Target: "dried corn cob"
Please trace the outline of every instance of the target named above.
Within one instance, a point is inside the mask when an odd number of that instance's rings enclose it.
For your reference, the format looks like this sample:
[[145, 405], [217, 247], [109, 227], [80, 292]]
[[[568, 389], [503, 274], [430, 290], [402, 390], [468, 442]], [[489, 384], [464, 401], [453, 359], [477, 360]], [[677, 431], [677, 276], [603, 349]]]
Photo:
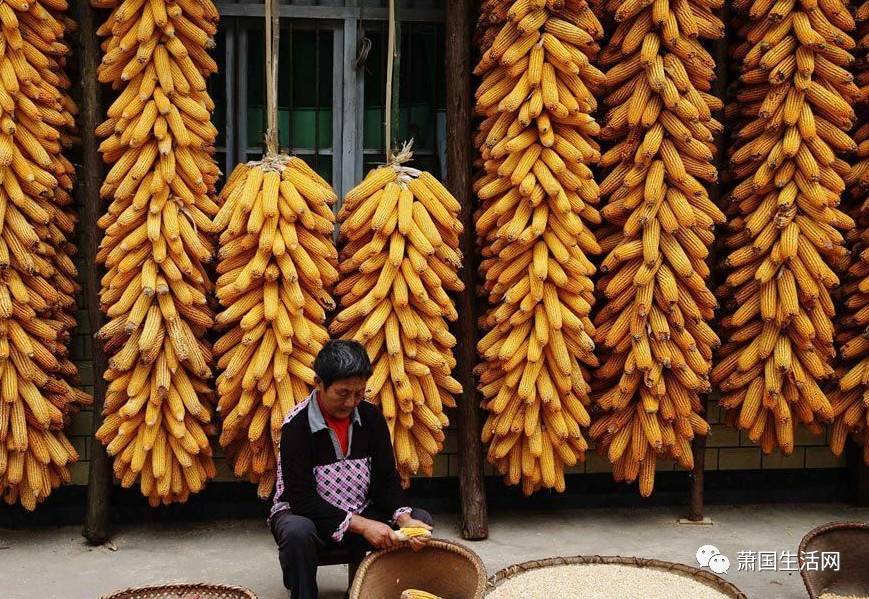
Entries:
[[216, 325], [227, 330], [213, 347], [222, 373], [217, 379], [218, 405], [223, 418], [220, 442], [227, 450], [237, 476], [246, 476], [258, 485], [258, 494], [262, 499], [271, 496], [276, 476], [275, 450], [284, 419], [295, 404], [305, 398], [314, 384], [313, 360], [329, 336], [325, 328], [325, 313], [335, 308], [328, 291], [337, 279], [337, 255], [331, 237], [335, 225], [331, 206], [336, 198], [331, 188], [301, 159], [284, 155], [268, 155], [261, 161], [238, 165], [220, 195], [221, 208], [215, 220], [216, 230], [221, 231], [216, 295], [225, 309], [216, 318]]
[[708, 375], [718, 338], [709, 325], [717, 302], [705, 283], [711, 271], [706, 263], [715, 225], [724, 223], [724, 216], [709, 198], [705, 184], [716, 182], [714, 137], [723, 128], [711, 115], [722, 106], [709, 93], [715, 62], [698, 40], [723, 37], [723, 24], [712, 12], [722, 4], [716, 0], [688, 0], [672, 4], [659, 0], [648, 4], [614, 0], [606, 5], [618, 24], [600, 61], [608, 67], [607, 123], [600, 136], [613, 143], [600, 162], [609, 171], [600, 192], [609, 199], [601, 214], [613, 227], [600, 239], [606, 255], [598, 288], [607, 301], [595, 318], [597, 342], [605, 349], [601, 367], [596, 373], [596, 404], [605, 413], [593, 423], [590, 433], [613, 464], [615, 480], [631, 482], [639, 478], [640, 495], [649, 496], [653, 491], [656, 460], [671, 458], [687, 469], [693, 466], [691, 442], [695, 435], [706, 435], [710, 427], [703, 418], [701, 395], [709, 391]]
[[0, 421], [0, 493], [8, 504], [19, 502], [30, 511], [56, 487], [70, 480], [69, 465], [79, 457], [62, 431], [69, 415], [91, 401], [87, 395], [69, 385], [76, 382], [76, 368], [68, 358], [68, 343], [74, 323], [76, 270], [71, 258], [75, 247], [68, 243], [76, 221], [69, 213], [74, 170], [62, 153], [71, 143], [75, 108], [67, 93], [70, 83], [64, 72], [65, 56], [71, 51], [63, 38], [71, 24], [64, 15], [66, 3], [29, 2], [0, 4], [0, 223]]
[[443, 407], [455, 407], [454, 395], [462, 392], [461, 385], [450, 375], [456, 363], [452, 350], [456, 342], [447, 325], [459, 317], [448, 291], [462, 291], [463, 284], [456, 273], [462, 264], [458, 244], [462, 226], [457, 217], [460, 207], [456, 199], [430, 174], [403, 165], [412, 158], [408, 145], [389, 164], [372, 170], [362, 182], [347, 194], [339, 214], [341, 251], [340, 268], [343, 278], [335, 290], [342, 307], [330, 327], [330, 333], [363, 343], [374, 368], [365, 390], [369, 399], [381, 407], [392, 434], [398, 469], [405, 487], [418, 471], [431, 476], [435, 455], [442, 450], [447, 419]]
[[216, 130], [209, 120], [214, 106], [206, 91], [206, 76], [217, 69], [207, 51], [216, 32], [217, 12], [211, 1], [179, 2], [128, 0], [94, 0], [94, 6], [113, 10], [97, 33], [107, 38], [102, 44], [104, 54], [97, 77], [119, 92], [97, 134], [106, 138], [99, 147], [109, 168], [100, 195], [110, 201], [107, 211], [97, 223], [106, 231], [96, 259], [108, 270], [102, 280], [101, 306], [109, 321], [98, 333], [110, 357], [104, 422], [96, 434], [114, 458], [114, 473], [126, 488], [138, 481], [151, 506], [184, 500], [215, 475], [208, 435], [212, 430], [211, 349], [203, 337], [214, 321], [206, 299], [212, 287], [202, 264], [212, 259], [213, 248], [208, 237], [217, 206], [212, 199], [219, 171], [212, 157]]
[[444, 599], [441, 597], [425, 591], [417, 589], [407, 589], [401, 592], [401, 599]]
[[743, 65], [737, 101], [744, 124], [737, 135], [740, 142], [731, 152], [730, 234], [724, 243], [730, 252], [725, 262], [727, 278], [718, 295], [729, 300], [722, 326], [729, 338], [717, 358], [711, 381], [722, 389], [720, 404], [726, 411], [726, 422], [743, 430], [768, 454], [778, 447], [785, 455], [792, 453], [797, 422], [803, 422], [811, 432], [821, 433], [821, 423], [833, 417], [832, 408], [818, 383], [832, 374], [834, 305], [828, 290], [840, 282], [834, 269], [847, 254], [840, 231], [853, 228], [853, 220], [837, 208], [850, 166], [836, 155], [856, 148], [847, 132], [855, 117], [850, 104], [859, 92], [846, 68], [852, 61], [853, 39], [846, 33], [855, 27], [847, 6], [838, 1], [802, 4], [753, 4], [739, 0], [734, 10], [748, 15], [745, 40], [732, 55]]
[[401, 527], [396, 533], [400, 541], [406, 541], [416, 537], [431, 537], [431, 532], [429, 529], [420, 527]]
[[481, 156], [482, 173], [473, 188], [482, 205], [476, 213], [476, 229], [483, 257], [481, 268], [490, 308], [480, 324], [487, 332], [478, 345], [481, 361], [476, 370], [488, 415], [482, 439], [490, 444], [488, 456], [509, 484], [520, 484], [527, 495], [543, 487], [564, 490], [564, 469], [583, 459], [587, 445], [581, 430], [589, 425], [589, 367], [597, 366], [592, 337], [594, 327], [588, 315], [594, 302], [592, 276], [595, 268], [586, 257], [601, 250], [588, 224], [599, 224], [599, 191], [589, 166], [601, 158], [594, 138], [600, 129], [591, 115], [598, 107], [593, 94], [603, 85], [604, 75], [592, 65], [603, 32], [600, 24], [585, 1], [547, 2], [543, 0], [491, 1], [483, 3], [477, 37], [483, 55], [474, 72], [482, 79], [476, 93], [476, 111], [482, 120], [475, 140]]
[[869, 350], [865, 333], [869, 320], [866, 307], [869, 303], [869, 201], [869, 111], [866, 104], [869, 99], [869, 55], [866, 50], [869, 44], [869, 2], [864, 2], [855, 12], [858, 27], [857, 32], [859, 53], [852, 70], [860, 90], [858, 119], [862, 124], [853, 135], [858, 150], [851, 170], [844, 178], [856, 205], [852, 214], [858, 226], [848, 234], [852, 260], [841, 294], [845, 313], [839, 321], [835, 344], [840, 353], [843, 367], [837, 374], [835, 388], [828, 396], [831, 404], [834, 420], [830, 437], [830, 446], [835, 455], [842, 456], [849, 433], [863, 448], [864, 461], [869, 465], [869, 410], [866, 398], [869, 390]]

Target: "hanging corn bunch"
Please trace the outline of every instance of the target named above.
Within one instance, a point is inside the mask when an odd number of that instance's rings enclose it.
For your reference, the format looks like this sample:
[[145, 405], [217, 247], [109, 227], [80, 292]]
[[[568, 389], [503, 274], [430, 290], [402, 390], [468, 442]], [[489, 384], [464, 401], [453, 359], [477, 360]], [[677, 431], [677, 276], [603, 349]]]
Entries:
[[834, 305], [828, 290], [840, 282], [833, 269], [847, 254], [840, 231], [853, 228], [853, 220], [837, 208], [850, 166], [836, 155], [856, 148], [846, 133], [855, 117], [850, 104], [858, 92], [846, 67], [854, 60], [848, 51], [855, 45], [848, 33], [855, 25], [846, 5], [836, 1], [795, 5], [787, 3], [753, 4], [739, 0], [733, 10], [747, 14], [746, 41], [736, 49], [734, 58], [743, 64], [737, 99], [745, 124], [737, 135], [740, 142], [731, 154], [730, 234], [724, 243], [730, 252], [725, 261], [727, 278], [719, 293], [728, 303], [722, 325], [728, 341], [720, 351], [711, 381], [722, 390], [720, 404], [726, 411], [726, 422], [743, 430], [768, 454], [777, 447], [786, 455], [793, 451], [796, 423], [800, 421], [816, 434], [822, 431], [820, 423], [833, 417], [832, 409], [820, 386], [821, 380], [832, 375]]
[[328, 338], [325, 323], [326, 311], [335, 308], [328, 291], [337, 279], [336, 252], [331, 238], [335, 221], [331, 206], [336, 198], [329, 185], [299, 158], [275, 154], [265, 156], [261, 161], [242, 164], [235, 168], [220, 196], [221, 209], [215, 220], [216, 230], [221, 231], [218, 269], [217, 296], [225, 310], [216, 316], [216, 325], [227, 330], [213, 346], [221, 373], [217, 380], [219, 410], [223, 416], [220, 444], [226, 447], [236, 475], [258, 483], [258, 496], [268, 498], [273, 490], [276, 472], [275, 448], [284, 419], [295, 404], [305, 398], [314, 384], [313, 360]]
[[332, 334], [359, 341], [365, 346], [374, 369], [365, 391], [369, 399], [380, 406], [392, 434], [398, 470], [405, 486], [418, 471], [431, 476], [435, 455], [443, 449], [444, 433], [448, 420], [442, 408], [456, 406], [453, 396], [462, 392], [462, 386], [450, 375], [456, 363], [452, 350], [456, 343], [447, 323], [459, 317], [448, 291], [461, 291], [464, 287], [457, 273], [462, 264], [458, 238], [463, 229], [458, 217], [460, 204], [432, 175], [403, 165], [412, 158], [409, 144], [386, 165], [372, 170], [365, 179], [347, 194], [339, 214], [341, 250], [340, 269], [343, 278], [336, 288], [342, 308], [329, 328]]
[[211, 349], [203, 337], [214, 321], [206, 299], [212, 288], [202, 264], [212, 259], [213, 248], [208, 237], [218, 207], [212, 200], [219, 171], [212, 157], [216, 129], [209, 121], [214, 105], [207, 93], [205, 76], [216, 71], [216, 64], [207, 53], [216, 32], [217, 12], [210, 0], [167, 2], [163, 0], [94, 0], [94, 7], [113, 9], [97, 33], [107, 38], [102, 44], [104, 55], [98, 71], [99, 80], [120, 92], [108, 110], [108, 117], [96, 133], [105, 138], [100, 147], [105, 162], [111, 165], [100, 193], [110, 204], [97, 224], [106, 231], [96, 259], [107, 271], [102, 280], [101, 307], [109, 321], [97, 334], [110, 358], [103, 424], [96, 434], [114, 458], [114, 473], [126, 488], [139, 479], [142, 492], [153, 506], [186, 500], [190, 492], [198, 492], [215, 473], [208, 436], [211, 431]]
[[267, 118], [266, 153], [262, 160], [237, 166], [220, 195], [220, 210], [213, 224], [220, 233], [217, 296], [225, 310], [216, 317], [217, 326], [227, 329], [213, 347], [222, 373], [218, 378], [219, 409], [223, 418], [220, 442], [226, 449], [236, 475], [258, 484], [258, 496], [265, 499], [271, 496], [277, 475], [276, 449], [284, 420], [295, 404], [304, 400], [315, 383], [312, 365], [317, 354], [329, 337], [325, 327], [326, 312], [335, 308], [329, 291], [338, 278], [337, 254], [332, 241], [335, 220], [331, 206], [337, 198], [329, 185], [301, 159], [278, 153], [277, 83], [279, 36], [277, 1], [265, 0]]
[[592, 65], [603, 30], [586, 2], [506, 1], [484, 1], [477, 37], [482, 55], [474, 73], [482, 78], [476, 93], [476, 112], [482, 120], [475, 140], [483, 171], [473, 187], [481, 205], [476, 214], [476, 229], [482, 254], [481, 271], [490, 308], [480, 324], [487, 332], [477, 345], [481, 361], [476, 370], [488, 417], [481, 434], [489, 446], [488, 457], [509, 484], [521, 484], [526, 495], [544, 487], [564, 490], [564, 469], [583, 459], [587, 445], [581, 430], [589, 425], [589, 367], [597, 366], [592, 337], [595, 328], [588, 316], [594, 301], [591, 277], [595, 269], [586, 256], [601, 251], [588, 224], [599, 224], [599, 191], [589, 166], [601, 158], [594, 138], [600, 129], [591, 115], [598, 108], [594, 95], [604, 83], [604, 75]]
[[869, 32], [869, 2], [865, 2], [856, 9], [858, 45], [861, 51], [851, 71], [856, 75], [856, 83], [860, 89], [859, 100], [862, 104], [858, 117], [862, 125], [853, 133], [858, 150], [850, 172], [844, 177], [855, 204], [852, 214], [858, 226], [849, 234], [852, 261], [841, 293], [845, 313], [840, 320], [836, 338], [836, 346], [840, 352], [844, 367], [837, 375], [835, 389], [827, 395], [831, 403], [834, 420], [830, 440], [831, 450], [838, 456], [842, 456], [849, 433], [863, 448], [864, 461], [869, 465], [869, 404], [867, 400], [869, 388], [869, 347], [865, 332], [869, 324], [869, 251], [869, 201], [866, 196], [869, 188], [869, 125], [865, 103], [869, 98], [869, 65], [866, 52]]
[[710, 391], [708, 380], [713, 349], [720, 342], [709, 325], [717, 302], [705, 283], [711, 272], [706, 262], [714, 238], [713, 227], [724, 222], [724, 216], [712, 202], [704, 185], [718, 180], [713, 163], [714, 137], [723, 128], [711, 115], [722, 103], [709, 94], [715, 62], [698, 40], [723, 37], [723, 24], [712, 12], [722, 4], [715, 0], [684, 0], [672, 3], [657, 0], [649, 5], [630, 1], [611, 1], [608, 6], [618, 24], [600, 60], [607, 67], [607, 121], [601, 136], [613, 143], [600, 162], [608, 171], [600, 191], [608, 200], [601, 213], [612, 226], [600, 242], [606, 254], [598, 289], [607, 300], [596, 317], [597, 341], [604, 349], [603, 365], [597, 372], [597, 405], [603, 412], [589, 432], [613, 464], [615, 480], [632, 482], [638, 478], [641, 496], [652, 494], [657, 459], [673, 459], [686, 469], [693, 466], [691, 442], [695, 435], [706, 435], [710, 427], [702, 416], [702, 395]]
[[31, 511], [63, 482], [71, 480], [68, 466], [79, 458], [63, 431], [68, 416], [90, 402], [90, 397], [70, 385], [76, 383], [77, 369], [68, 358], [69, 335], [74, 326], [76, 270], [71, 258], [76, 248], [68, 242], [76, 221], [67, 207], [72, 203], [73, 166], [61, 154], [72, 142], [75, 108], [67, 93], [70, 83], [64, 72], [65, 58], [71, 50], [63, 38], [70, 24], [64, 14], [68, 6], [62, 2], [7, 2], [0, 4], [0, 203], [0, 493], [9, 505], [18, 502]]
[[869, 300], [869, 231], [866, 227], [869, 221], [865, 203], [854, 211], [858, 225], [851, 239], [855, 259], [847, 274], [843, 292], [845, 314], [839, 322], [840, 329], [836, 338], [836, 344], [840, 349], [844, 367], [836, 378], [836, 386], [828, 395], [834, 419], [830, 440], [830, 445], [834, 455], [842, 456], [849, 433], [863, 446], [864, 460], [869, 464], [869, 413], [866, 397], [869, 390], [869, 347], [865, 333], [869, 320], [868, 312]]

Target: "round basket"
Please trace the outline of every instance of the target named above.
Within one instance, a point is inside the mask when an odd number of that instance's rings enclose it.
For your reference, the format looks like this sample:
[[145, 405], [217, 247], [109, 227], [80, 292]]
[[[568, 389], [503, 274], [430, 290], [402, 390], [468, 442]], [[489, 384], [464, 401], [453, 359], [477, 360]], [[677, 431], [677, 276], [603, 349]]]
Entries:
[[547, 567], [573, 565], [593, 565], [597, 564], [630, 566], [640, 568], [651, 568], [686, 577], [705, 585], [733, 599], [748, 599], [747, 595], [732, 584], [712, 573], [682, 564], [644, 558], [613, 556], [574, 556], [572, 557], [556, 557], [539, 560], [535, 560], [509, 566], [501, 570], [489, 578], [487, 585], [487, 594], [498, 587], [504, 581], [528, 571]]
[[485, 593], [486, 581], [486, 571], [480, 558], [472, 551], [462, 545], [438, 539], [432, 539], [422, 550], [415, 552], [407, 546], [371, 553], [361, 563], [349, 593], [350, 599], [400, 599], [401, 592], [409, 588], [424, 590], [447, 599], [482, 599]]
[[99, 599], [257, 599], [256, 595], [248, 589], [234, 586], [200, 583], [192, 584], [171, 584], [122, 590], [108, 595], [104, 595]]
[[[865, 594], [869, 586], [869, 570], [866, 566], [869, 561], [869, 523], [861, 522], [835, 522], [822, 525], [812, 530], [803, 537], [799, 547], [800, 565], [800, 573], [810, 598], [815, 599], [826, 592], [832, 592], [843, 596]], [[834, 552], [839, 554], [840, 566], [838, 571], [831, 568], [821, 568], [819, 564], [817, 569], [804, 567], [804, 556], [813, 555], [819, 560], [822, 552]]]

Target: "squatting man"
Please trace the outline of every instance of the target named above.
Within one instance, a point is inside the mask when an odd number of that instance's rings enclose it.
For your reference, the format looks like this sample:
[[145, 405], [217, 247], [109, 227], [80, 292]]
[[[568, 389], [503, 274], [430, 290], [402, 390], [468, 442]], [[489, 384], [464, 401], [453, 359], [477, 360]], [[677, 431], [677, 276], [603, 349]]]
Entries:
[[[364, 348], [355, 341], [334, 340], [326, 343], [315, 359], [316, 386], [310, 395], [290, 412], [282, 427], [278, 460], [276, 490], [269, 520], [272, 533], [277, 543], [284, 584], [293, 599], [316, 599], [318, 595], [316, 576], [319, 553], [340, 546], [358, 559], [371, 549], [388, 549], [400, 543], [393, 527], [421, 527], [431, 530], [433, 521], [428, 512], [407, 505], [396, 468], [388, 426], [379, 409], [364, 399], [366, 383], [373, 369]], [[415, 550], [422, 548], [428, 537], [414, 537], [409, 542]]]

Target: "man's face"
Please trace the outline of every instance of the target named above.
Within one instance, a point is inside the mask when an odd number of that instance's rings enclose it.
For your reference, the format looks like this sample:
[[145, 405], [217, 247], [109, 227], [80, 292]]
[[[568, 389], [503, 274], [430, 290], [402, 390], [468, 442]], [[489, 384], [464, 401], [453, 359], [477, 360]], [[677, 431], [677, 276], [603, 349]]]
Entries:
[[343, 379], [333, 382], [328, 388], [324, 388], [323, 382], [317, 379], [318, 393], [322, 407], [330, 417], [337, 419], [344, 419], [350, 417], [354, 409], [365, 399], [365, 388], [367, 379], [362, 377], [354, 377]]

